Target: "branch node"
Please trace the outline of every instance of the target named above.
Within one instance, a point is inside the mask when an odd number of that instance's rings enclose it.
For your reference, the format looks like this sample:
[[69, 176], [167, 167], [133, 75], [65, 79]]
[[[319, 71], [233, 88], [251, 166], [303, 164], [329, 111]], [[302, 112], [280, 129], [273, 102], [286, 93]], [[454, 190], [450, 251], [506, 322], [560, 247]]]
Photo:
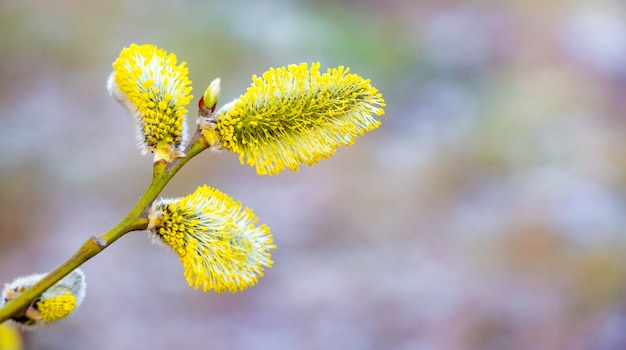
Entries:
[[106, 244], [104, 240], [95, 236], [92, 236], [89, 238], [101, 248], [106, 248]]

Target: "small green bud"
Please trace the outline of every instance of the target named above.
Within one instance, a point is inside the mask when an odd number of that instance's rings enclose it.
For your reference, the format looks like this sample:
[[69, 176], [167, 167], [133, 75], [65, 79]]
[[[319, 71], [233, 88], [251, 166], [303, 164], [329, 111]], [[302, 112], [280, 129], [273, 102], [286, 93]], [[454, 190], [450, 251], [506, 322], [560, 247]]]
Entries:
[[209, 109], [213, 112], [217, 103], [217, 101], [220, 97], [221, 88], [220, 83], [221, 82], [220, 78], [214, 78], [209, 87], [204, 90], [204, 96], [201, 97], [204, 102], [204, 108]]

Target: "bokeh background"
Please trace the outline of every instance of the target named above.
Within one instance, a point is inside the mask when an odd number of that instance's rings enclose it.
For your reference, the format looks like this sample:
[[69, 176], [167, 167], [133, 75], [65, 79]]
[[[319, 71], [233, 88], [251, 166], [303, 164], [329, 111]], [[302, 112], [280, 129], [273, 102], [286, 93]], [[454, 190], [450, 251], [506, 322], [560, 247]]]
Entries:
[[222, 104], [244, 93], [253, 74], [291, 63], [322, 61], [322, 68], [343, 65], [369, 79], [383, 94], [388, 106], [381, 127], [319, 165], [272, 177], [260, 177], [233, 154], [207, 152], [190, 162], [162, 193], [167, 197], [183, 196], [205, 183], [218, 188], [250, 207], [272, 230], [278, 248], [273, 255], [275, 263], [255, 287], [236, 294], [205, 293], [188, 288], [177, 256], [150, 243], [145, 232], [130, 233], [83, 266], [89, 285], [86, 300], [74, 315], [56, 327], [23, 334], [25, 349], [586, 349], [626, 350], [626, 4], [622, 1], [419, 1], [415, 0], [317, 1], [155, 1], [1, 0], [0, 13], [0, 281], [55, 268], [90, 236], [104, 233], [126, 214], [151, 180], [151, 160], [136, 150], [133, 120], [107, 94], [104, 83], [120, 50], [132, 43], [154, 43], [187, 61], [197, 97], [214, 77], [222, 77]]

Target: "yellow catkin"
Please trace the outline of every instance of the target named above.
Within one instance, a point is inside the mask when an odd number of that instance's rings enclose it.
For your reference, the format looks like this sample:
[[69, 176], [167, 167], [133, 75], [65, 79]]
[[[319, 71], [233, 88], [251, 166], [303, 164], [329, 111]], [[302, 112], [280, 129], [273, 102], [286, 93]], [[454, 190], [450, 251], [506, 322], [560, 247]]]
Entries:
[[257, 283], [258, 277], [262, 276], [264, 267], [270, 267], [272, 263], [269, 251], [275, 248], [269, 228], [265, 225], [257, 225], [258, 219], [252, 211], [218, 190], [205, 185], [200, 187], [192, 194], [183, 198], [154, 203], [150, 219], [154, 224], [150, 225], [153, 235], [175, 251], [179, 256], [184, 268], [185, 277], [191, 286], [204, 291], [212, 290], [218, 292], [234, 292], [245, 289]]
[[312, 165], [323, 159], [330, 158], [338, 147], [351, 145], [358, 136], [379, 126], [381, 122], [373, 117], [383, 115], [385, 105], [382, 95], [366, 80], [355, 74], [349, 74], [349, 69], [342, 67], [329, 69], [323, 74], [319, 73], [320, 63], [315, 63], [310, 66], [303, 64], [277, 68], [272, 68], [260, 77], [254, 76], [252, 84], [245, 93], [228, 108], [216, 114], [216, 129], [219, 133], [223, 147], [238, 154], [241, 162], [253, 166], [260, 175], [274, 175], [286, 169], [297, 171], [302, 163]]
[[76, 307], [76, 297], [69, 292], [67, 292], [59, 296], [51, 297], [40, 300], [37, 304], [39, 312], [40, 312], [42, 321], [47, 322], [52, 322], [68, 316]]
[[188, 78], [188, 69], [185, 62], [178, 64], [176, 56], [152, 45], [140, 45], [132, 44], [127, 48], [123, 49], [119, 57], [113, 64], [113, 71], [112, 79], [115, 85], [113, 94], [118, 96], [137, 118], [140, 141], [144, 148], [144, 152], [154, 151], [157, 159], [173, 159], [182, 149], [185, 136], [185, 117], [188, 112], [186, 108], [193, 97], [190, 93], [192, 89], [191, 82]]

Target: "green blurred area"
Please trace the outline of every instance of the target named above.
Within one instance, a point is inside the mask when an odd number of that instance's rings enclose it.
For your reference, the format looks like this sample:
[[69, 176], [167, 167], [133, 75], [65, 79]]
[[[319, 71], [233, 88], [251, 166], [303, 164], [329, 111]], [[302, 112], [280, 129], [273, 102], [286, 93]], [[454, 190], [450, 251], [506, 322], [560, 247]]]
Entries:
[[116, 223], [137, 200], [150, 179], [150, 157], [141, 157], [135, 146], [133, 122], [106, 93], [105, 84], [116, 56], [131, 43], [153, 43], [173, 53], [188, 64], [196, 98], [216, 76], [222, 79], [221, 105], [245, 92], [253, 74], [261, 75], [267, 68], [319, 60], [324, 68], [342, 65], [369, 79], [388, 103], [381, 127], [317, 166], [269, 178], [259, 177], [232, 154], [203, 154], [186, 166], [166, 189], [164, 196], [184, 196], [205, 182], [244, 202], [272, 229], [277, 246], [273, 266], [255, 287], [235, 295], [202, 294], [186, 286], [177, 257], [150, 245], [143, 234], [130, 234], [85, 265], [90, 289], [78, 313], [53, 329], [25, 335], [25, 348], [66, 349], [169, 348], [206, 349], [626, 349], [626, 157], [626, 4], [620, 1], [322, 1], [104, 1], [0, 1], [0, 280], [52, 269], [92, 234], [100, 234]]

